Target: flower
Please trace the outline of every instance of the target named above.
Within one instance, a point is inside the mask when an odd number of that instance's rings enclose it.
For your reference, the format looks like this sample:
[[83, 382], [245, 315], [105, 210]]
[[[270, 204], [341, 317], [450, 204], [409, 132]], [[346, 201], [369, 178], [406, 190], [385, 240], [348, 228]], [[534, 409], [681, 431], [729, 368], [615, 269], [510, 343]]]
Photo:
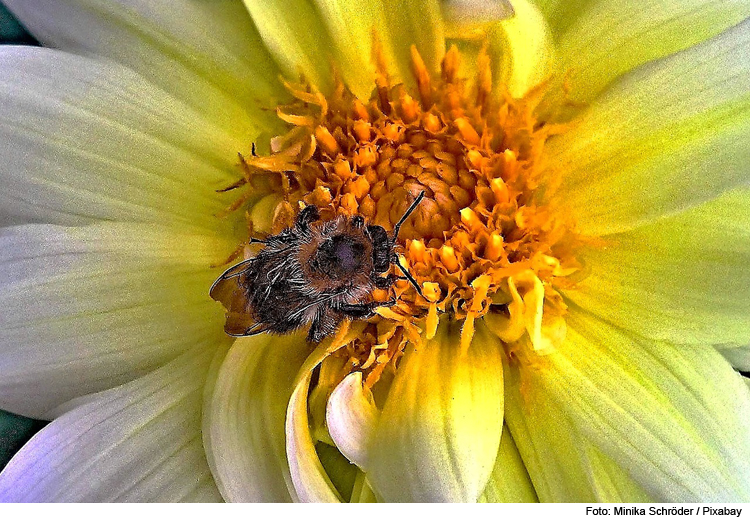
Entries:
[[[459, 501], [737, 501], [750, 499], [750, 389], [734, 367], [747, 370], [750, 339], [750, 197], [746, 188], [750, 119], [750, 7], [744, 3], [596, 1], [580, 7], [553, 1], [498, 3], [337, 0], [172, 2], [168, 10], [144, 1], [2, 0], [47, 48], [0, 47], [2, 126], [1, 258], [0, 409], [51, 420], [0, 473], [0, 500]], [[206, 294], [221, 265], [252, 233], [271, 233], [292, 219], [299, 199], [350, 214], [360, 212], [389, 229], [409, 204], [408, 187], [430, 191], [400, 235], [404, 263], [422, 286], [423, 296], [397, 281], [398, 303], [369, 322], [355, 321], [315, 347], [300, 334], [260, 335], [231, 341], [223, 333], [224, 312]]]

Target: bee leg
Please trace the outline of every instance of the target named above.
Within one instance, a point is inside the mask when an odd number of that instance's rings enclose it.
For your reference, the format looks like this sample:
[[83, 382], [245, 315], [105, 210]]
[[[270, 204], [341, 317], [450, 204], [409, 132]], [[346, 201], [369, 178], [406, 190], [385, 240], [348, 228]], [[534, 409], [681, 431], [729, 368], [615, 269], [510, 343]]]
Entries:
[[390, 274], [384, 277], [377, 275], [373, 275], [372, 279], [375, 286], [380, 289], [388, 289], [398, 280], [407, 278], [406, 277]]
[[300, 231], [307, 232], [309, 228], [309, 224], [313, 222], [318, 220], [320, 216], [318, 209], [315, 205], [308, 205], [299, 213], [295, 222], [295, 228]]
[[331, 312], [327, 311], [328, 312], [318, 312], [313, 319], [307, 336], [307, 342], [318, 343], [328, 336], [334, 334], [341, 320]]
[[375, 314], [375, 309], [379, 307], [389, 307], [396, 304], [397, 300], [394, 298], [384, 302], [374, 301], [369, 303], [357, 304], [341, 304], [336, 306], [335, 309], [348, 317], [355, 319], [367, 319], [373, 317]]
[[365, 221], [363, 217], [358, 215], [351, 217], [351, 223], [352, 227], [359, 229], [365, 226]]
[[424, 297], [421, 289], [419, 285], [414, 278], [406, 268], [405, 269], [400, 262], [397, 257], [393, 262], [400, 271], [404, 274], [406, 279], [411, 283], [420, 296]]

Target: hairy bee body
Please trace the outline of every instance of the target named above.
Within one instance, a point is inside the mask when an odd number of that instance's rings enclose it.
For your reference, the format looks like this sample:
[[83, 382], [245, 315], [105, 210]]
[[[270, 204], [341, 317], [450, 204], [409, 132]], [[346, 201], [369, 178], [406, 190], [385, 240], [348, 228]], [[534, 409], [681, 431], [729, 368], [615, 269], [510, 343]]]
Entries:
[[[421, 200], [421, 194], [399, 223], [391, 238], [382, 226], [366, 224], [362, 217], [340, 215], [329, 221], [320, 222], [317, 207], [310, 205], [301, 211], [293, 226], [258, 242], [266, 245], [255, 257], [229, 268], [210, 289], [210, 296], [223, 304], [227, 310], [226, 333], [235, 336], [246, 336], [264, 332], [284, 334], [309, 325], [308, 340], [317, 342], [334, 332], [343, 319], [366, 319], [373, 316], [377, 307], [396, 303], [393, 299], [383, 302], [373, 301], [372, 296], [374, 289], [388, 289], [397, 278], [407, 278], [418, 288], [412, 277], [400, 266], [394, 249], [399, 225]], [[402, 277], [387, 274], [393, 263], [408, 276]]]

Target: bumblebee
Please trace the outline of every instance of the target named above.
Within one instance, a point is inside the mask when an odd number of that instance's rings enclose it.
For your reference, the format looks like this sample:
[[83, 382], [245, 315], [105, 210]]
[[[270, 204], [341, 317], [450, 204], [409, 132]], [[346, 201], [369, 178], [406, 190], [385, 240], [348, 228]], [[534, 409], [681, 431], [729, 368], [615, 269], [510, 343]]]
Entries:
[[[334, 333], [344, 319], [368, 319], [375, 315], [375, 308], [395, 305], [395, 298], [382, 302], [373, 300], [373, 290], [389, 289], [397, 279], [407, 279], [421, 295], [421, 290], [412, 276], [401, 264], [394, 248], [400, 227], [425, 196], [422, 191], [394, 227], [391, 236], [382, 226], [367, 224], [363, 217], [340, 215], [328, 221], [321, 222], [318, 208], [313, 205], [306, 206], [297, 216], [293, 226], [263, 240], [251, 239], [251, 243], [264, 244], [263, 248], [257, 255], [230, 268], [217, 279], [210, 290], [210, 296], [223, 304], [227, 311], [225, 330], [230, 336], [243, 337], [265, 332], [285, 334], [309, 325], [308, 341], [317, 342]], [[404, 277], [389, 273], [392, 264], [402, 271]]]

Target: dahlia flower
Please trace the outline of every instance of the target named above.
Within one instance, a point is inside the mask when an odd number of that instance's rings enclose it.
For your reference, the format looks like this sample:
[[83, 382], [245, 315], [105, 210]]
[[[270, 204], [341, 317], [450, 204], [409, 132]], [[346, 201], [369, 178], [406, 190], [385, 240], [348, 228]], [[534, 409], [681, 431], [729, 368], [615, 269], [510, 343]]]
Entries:
[[[677, 0], [659, 2], [516, 0], [511, 2], [371, 0], [170, 0], [1, 0], [45, 47], [0, 46], [0, 221], [0, 409], [49, 421], [0, 472], [0, 500], [19, 501], [750, 501], [750, 390], [739, 370], [750, 368], [750, 171], [750, 3]], [[209, 288], [226, 266], [259, 250], [251, 241], [287, 228], [303, 205], [316, 205], [327, 218], [359, 215], [389, 231], [420, 191], [426, 197], [400, 230], [396, 250], [421, 290], [402, 279], [368, 295], [384, 304], [371, 319], [347, 321], [319, 344], [307, 343], [304, 332], [234, 338], [224, 335], [225, 309], [209, 297]], [[301, 266], [291, 249], [289, 268]]]

